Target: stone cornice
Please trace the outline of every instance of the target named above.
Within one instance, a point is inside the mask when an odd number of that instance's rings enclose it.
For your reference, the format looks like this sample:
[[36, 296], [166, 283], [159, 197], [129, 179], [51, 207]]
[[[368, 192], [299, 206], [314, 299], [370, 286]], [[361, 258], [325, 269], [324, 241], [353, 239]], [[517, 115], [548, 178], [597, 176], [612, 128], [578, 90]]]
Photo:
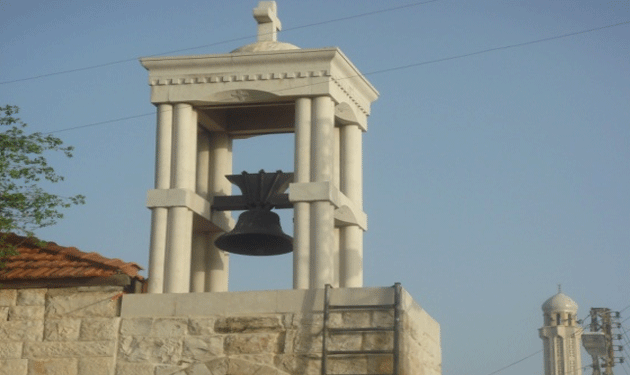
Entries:
[[[374, 88], [338, 48], [275, 51], [175, 57], [142, 58], [141, 63], [149, 72], [149, 85], [155, 90], [162, 91], [176, 85], [179, 94], [188, 86], [197, 93], [203, 91], [203, 97], [198, 97], [200, 101], [220, 92], [232, 90], [247, 90], [250, 83], [253, 90], [265, 91], [275, 96], [286, 96], [290, 97], [303, 96], [330, 95], [338, 102], [350, 102], [365, 116], [369, 115], [371, 103], [378, 97], [378, 93]], [[173, 95], [159, 95], [162, 101], [164, 97], [173, 98]]]
[[199, 75], [183, 77], [155, 78], [149, 78], [149, 86], [166, 85], [197, 84], [210, 83], [225, 83], [232, 82], [255, 81], [294, 79], [316, 77], [331, 77], [330, 70], [319, 70], [317, 71], [302, 71], [262, 73], [236, 74], [231, 73]]

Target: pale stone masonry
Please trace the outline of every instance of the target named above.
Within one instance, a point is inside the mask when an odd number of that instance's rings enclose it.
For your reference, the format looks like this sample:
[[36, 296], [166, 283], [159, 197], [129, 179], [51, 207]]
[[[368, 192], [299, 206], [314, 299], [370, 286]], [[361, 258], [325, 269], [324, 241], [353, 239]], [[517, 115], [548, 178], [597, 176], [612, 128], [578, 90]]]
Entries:
[[76, 375], [80, 374], [101, 375], [113, 375], [115, 368], [115, 357], [120, 319], [120, 299], [124, 287], [110, 286], [96, 286], [52, 289], [39, 288], [35, 289], [5, 289], [0, 291], [0, 375]]
[[[117, 356], [117, 375], [191, 375], [244, 375], [248, 374], [275, 375], [321, 375], [323, 301], [324, 291], [320, 289], [217, 293], [164, 294], [140, 294], [124, 296], [121, 314], [122, 318]], [[440, 326], [403, 291], [402, 302], [402, 326], [400, 342], [401, 375], [441, 375]], [[329, 373], [368, 374], [391, 374], [392, 355], [360, 356], [329, 360]], [[329, 350], [386, 350], [393, 348], [393, 333], [374, 332], [331, 336]], [[356, 305], [393, 303], [393, 288], [332, 289], [331, 303]], [[386, 327], [393, 325], [393, 312], [371, 311], [332, 313], [330, 320], [332, 327]]]
[[[321, 362], [323, 290], [295, 290], [219, 293], [163, 294], [131, 294], [122, 296], [122, 287], [101, 286], [72, 288], [0, 290], [0, 375], [290, 375], [319, 375]], [[401, 375], [440, 375], [441, 358], [439, 325], [403, 291], [402, 306], [401, 357]], [[375, 356], [356, 356], [350, 359], [329, 360], [329, 373], [359, 373], [382, 374], [391, 373], [392, 359], [390, 355]], [[335, 335], [329, 342], [329, 349], [392, 349], [393, 335], [388, 332]], [[354, 289], [334, 289], [330, 295], [334, 303], [357, 304], [392, 303], [393, 293], [391, 288], [358, 288]], [[392, 312], [357, 312], [331, 314], [330, 324], [337, 327], [392, 326]]]

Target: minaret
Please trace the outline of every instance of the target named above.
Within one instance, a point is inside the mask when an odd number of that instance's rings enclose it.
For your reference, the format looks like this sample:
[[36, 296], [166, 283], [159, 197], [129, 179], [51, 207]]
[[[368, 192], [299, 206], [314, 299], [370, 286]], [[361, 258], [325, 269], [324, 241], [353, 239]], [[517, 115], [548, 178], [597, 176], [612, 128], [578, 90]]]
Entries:
[[543, 340], [544, 352], [544, 363], [545, 375], [582, 375], [580, 352], [580, 339], [583, 328], [577, 324], [577, 313], [578, 305], [570, 298], [561, 292], [559, 287], [558, 293], [547, 300], [542, 306], [544, 321], [544, 326], [539, 329], [539, 336]]

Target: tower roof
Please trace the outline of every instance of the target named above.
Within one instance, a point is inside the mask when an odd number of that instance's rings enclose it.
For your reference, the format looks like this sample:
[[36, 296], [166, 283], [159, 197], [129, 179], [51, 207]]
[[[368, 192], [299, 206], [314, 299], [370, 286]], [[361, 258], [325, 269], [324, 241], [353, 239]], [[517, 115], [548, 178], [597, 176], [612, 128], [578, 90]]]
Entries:
[[548, 299], [543, 303], [542, 308], [543, 312], [547, 313], [556, 312], [568, 312], [577, 313], [578, 307], [577, 303], [569, 297], [561, 292], [559, 292], [553, 296]]

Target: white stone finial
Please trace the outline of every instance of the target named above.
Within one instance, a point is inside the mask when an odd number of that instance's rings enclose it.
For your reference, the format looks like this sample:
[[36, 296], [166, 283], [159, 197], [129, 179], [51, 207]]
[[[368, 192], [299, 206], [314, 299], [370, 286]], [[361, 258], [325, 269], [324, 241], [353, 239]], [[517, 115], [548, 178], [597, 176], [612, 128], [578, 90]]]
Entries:
[[277, 41], [277, 31], [281, 31], [281, 23], [277, 15], [277, 7], [275, 1], [260, 1], [257, 7], [253, 11], [254, 17], [258, 23], [258, 41]]

